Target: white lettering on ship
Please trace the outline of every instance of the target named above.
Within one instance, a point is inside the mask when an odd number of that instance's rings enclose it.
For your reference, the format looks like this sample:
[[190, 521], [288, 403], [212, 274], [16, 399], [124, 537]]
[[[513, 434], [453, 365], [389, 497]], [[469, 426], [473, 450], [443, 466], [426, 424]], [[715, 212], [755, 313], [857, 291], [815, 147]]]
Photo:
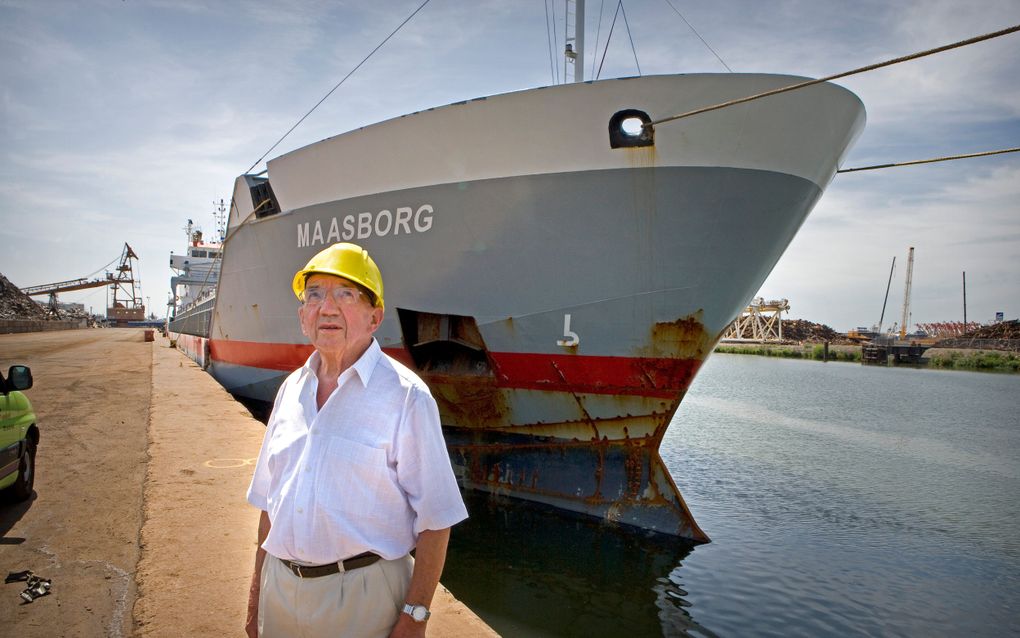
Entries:
[[386, 209], [374, 213], [364, 212], [310, 222], [298, 223], [297, 228], [297, 244], [299, 248], [333, 243], [339, 241], [361, 240], [371, 237], [379, 237], [416, 234], [428, 232], [432, 228], [434, 208], [430, 205], [424, 204], [415, 209], [408, 207], [398, 207], [393, 211]]
[[565, 314], [564, 317], [563, 339], [557, 340], [556, 344], [560, 346], [571, 347], [579, 345], [579, 335], [575, 332], [571, 330], [571, 314]]

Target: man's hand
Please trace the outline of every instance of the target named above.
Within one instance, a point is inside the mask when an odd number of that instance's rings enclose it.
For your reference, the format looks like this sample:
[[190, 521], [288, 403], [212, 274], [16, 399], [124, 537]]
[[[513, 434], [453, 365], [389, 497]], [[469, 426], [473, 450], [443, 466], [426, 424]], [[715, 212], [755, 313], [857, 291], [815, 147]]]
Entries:
[[401, 612], [397, 622], [389, 634], [389, 638], [423, 638], [426, 634], [426, 628], [427, 622], [415, 622], [408, 614]]
[[271, 528], [271, 523], [267, 512], [263, 511], [260, 515], [257, 543], [256, 558], [250, 587], [245, 632], [249, 638], [258, 638], [258, 616], [260, 592], [261, 572], [265, 561], [266, 553], [262, 546]]
[[[418, 536], [413, 572], [404, 602], [430, 607], [444, 566], [450, 533], [450, 527], [440, 530], [425, 530]], [[424, 638], [427, 621], [419, 623], [406, 613], [400, 612], [398, 620], [390, 634], [390, 638]]]
[[247, 620], [245, 626], [245, 632], [249, 638], [258, 638], [258, 593], [254, 593], [254, 605], [252, 602], [251, 595], [249, 600]]

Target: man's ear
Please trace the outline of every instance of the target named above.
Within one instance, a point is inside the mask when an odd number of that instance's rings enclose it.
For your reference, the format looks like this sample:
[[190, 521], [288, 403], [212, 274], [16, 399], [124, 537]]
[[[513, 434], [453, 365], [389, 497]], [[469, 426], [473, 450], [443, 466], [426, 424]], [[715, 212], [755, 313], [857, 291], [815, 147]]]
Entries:
[[305, 330], [303, 319], [303, 312], [306, 307], [302, 304], [297, 307], [297, 312], [302, 333], [307, 337], [308, 336]]

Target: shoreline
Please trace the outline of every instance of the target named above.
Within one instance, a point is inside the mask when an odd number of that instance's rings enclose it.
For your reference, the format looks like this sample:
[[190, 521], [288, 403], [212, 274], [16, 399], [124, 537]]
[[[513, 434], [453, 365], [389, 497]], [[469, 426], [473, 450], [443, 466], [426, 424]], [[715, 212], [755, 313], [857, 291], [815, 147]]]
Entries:
[[[946, 348], [931, 348], [926, 351], [919, 364], [898, 364], [902, 366], [934, 369], [991, 372], [1020, 373], [1020, 352], [980, 349]], [[826, 359], [826, 344], [809, 342], [788, 344], [756, 343], [730, 343], [718, 343], [712, 352], [724, 354], [752, 355], [785, 358], [802, 359], [824, 362], [832, 361], [860, 363], [862, 356], [861, 345], [828, 344], [828, 355]]]

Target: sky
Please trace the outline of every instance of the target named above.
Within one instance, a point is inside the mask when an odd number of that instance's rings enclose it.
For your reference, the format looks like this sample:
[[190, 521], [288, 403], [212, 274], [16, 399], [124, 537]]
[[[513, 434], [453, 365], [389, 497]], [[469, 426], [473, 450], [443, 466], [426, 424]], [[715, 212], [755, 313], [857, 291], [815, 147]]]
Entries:
[[[185, 252], [187, 219], [212, 234], [214, 202], [230, 198], [234, 178], [250, 168], [277, 140], [421, 4], [422, 0], [222, 0], [0, 0], [0, 272], [20, 287], [99, 275], [114, 266], [126, 242], [138, 253], [135, 275], [150, 311], [164, 317], [169, 290], [169, 254]], [[910, 323], [963, 320], [962, 272], [966, 272], [968, 321], [1020, 317], [1020, 152], [992, 157], [837, 175], [758, 294], [768, 299], [788, 298], [792, 317], [823, 323], [842, 331], [879, 322], [892, 258], [897, 257], [884, 326], [901, 318], [907, 250], [915, 246]], [[823, 77], [1020, 24], [1020, 0], [859, 0], [625, 0], [630, 39], [620, 17], [605, 53], [600, 78], [642, 74], [720, 72], [770, 72]], [[547, 15], [562, 50], [564, 9], [561, 0], [432, 0], [270, 154], [269, 158], [363, 125], [450, 102], [555, 83]], [[1020, 37], [1019, 33], [838, 81], [857, 94], [868, 109], [868, 124], [843, 165], [853, 167], [1020, 147]], [[617, 0], [588, 0], [586, 78], [601, 58]], [[106, 287], [60, 295], [100, 314], [108, 301]]]

